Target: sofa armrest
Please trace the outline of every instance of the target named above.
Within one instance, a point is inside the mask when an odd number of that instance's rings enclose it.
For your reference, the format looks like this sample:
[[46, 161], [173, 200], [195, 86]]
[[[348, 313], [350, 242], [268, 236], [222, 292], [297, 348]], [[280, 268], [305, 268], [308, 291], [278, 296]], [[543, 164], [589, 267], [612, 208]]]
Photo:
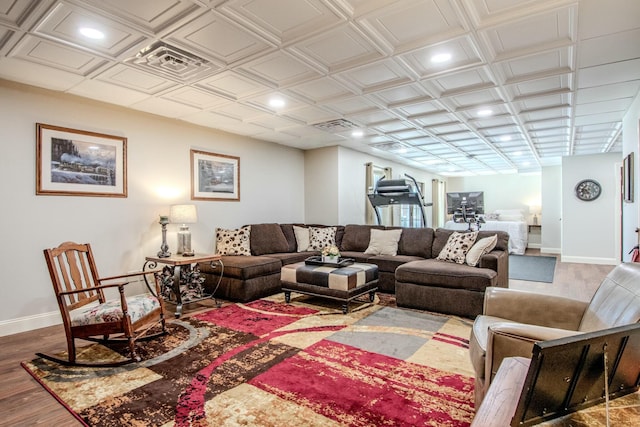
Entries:
[[491, 325], [488, 332], [486, 353], [485, 374], [485, 379], [490, 379], [487, 383], [487, 387], [497, 372], [503, 359], [509, 357], [524, 357], [531, 358], [533, 346], [535, 342], [544, 341], [561, 338], [582, 333], [578, 331], [509, 322], [502, 322]]
[[509, 255], [507, 251], [495, 250], [482, 256], [479, 261], [478, 266], [481, 268], [487, 268], [497, 272], [497, 286], [500, 287], [507, 288], [509, 279], [508, 274], [508, 267]]
[[589, 302], [580, 301], [561, 297], [511, 289], [505, 289], [494, 287], [488, 287], [485, 292], [483, 314], [526, 324], [565, 329], [574, 331], [578, 329]]

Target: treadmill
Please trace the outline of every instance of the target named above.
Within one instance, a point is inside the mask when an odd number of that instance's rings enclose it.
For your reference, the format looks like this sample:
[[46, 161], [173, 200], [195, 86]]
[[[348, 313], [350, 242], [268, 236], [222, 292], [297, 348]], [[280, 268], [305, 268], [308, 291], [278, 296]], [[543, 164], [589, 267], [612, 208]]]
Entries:
[[415, 179], [407, 174], [404, 175], [410, 179], [381, 179], [377, 182], [373, 193], [368, 194], [368, 198], [371, 203], [376, 215], [378, 225], [383, 225], [381, 219], [379, 208], [392, 205], [416, 205], [420, 207], [422, 227], [427, 227], [426, 216], [424, 206], [432, 206], [432, 203], [426, 204]]

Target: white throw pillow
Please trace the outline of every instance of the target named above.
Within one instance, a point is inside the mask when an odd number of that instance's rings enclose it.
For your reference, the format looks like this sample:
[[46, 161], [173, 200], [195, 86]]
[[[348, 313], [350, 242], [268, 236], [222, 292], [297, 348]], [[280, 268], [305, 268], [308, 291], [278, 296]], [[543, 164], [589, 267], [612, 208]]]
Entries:
[[302, 227], [293, 225], [293, 228], [297, 244], [297, 252], [301, 252], [308, 251], [310, 243], [310, 230], [306, 227]]
[[250, 236], [251, 226], [246, 226], [239, 229], [228, 229], [216, 228], [216, 252], [220, 255], [244, 255], [248, 256], [251, 255], [250, 246]]
[[309, 227], [309, 238], [310, 236], [309, 250], [313, 250], [320, 251], [324, 248], [328, 246], [335, 245], [335, 237], [337, 229], [336, 227]]
[[489, 237], [483, 238], [477, 241], [468, 252], [466, 256], [466, 263], [471, 266], [476, 266], [481, 258], [484, 254], [488, 253], [494, 249], [497, 243], [497, 234]]
[[398, 243], [402, 233], [402, 229], [387, 230], [371, 229], [371, 233], [369, 245], [364, 253], [368, 255], [390, 255], [394, 256], [397, 255]]
[[477, 237], [478, 233], [477, 231], [473, 232], [465, 232], [467, 233], [454, 232], [450, 235], [445, 246], [441, 251], [436, 259], [439, 260], [454, 262], [460, 264], [464, 264], [467, 253], [474, 243]]

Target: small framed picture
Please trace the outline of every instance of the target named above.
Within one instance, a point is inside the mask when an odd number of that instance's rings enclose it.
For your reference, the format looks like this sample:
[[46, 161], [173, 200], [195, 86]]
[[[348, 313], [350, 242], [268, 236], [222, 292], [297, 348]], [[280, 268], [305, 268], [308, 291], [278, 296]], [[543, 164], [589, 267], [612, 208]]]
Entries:
[[191, 150], [191, 200], [215, 200], [236, 201], [240, 201], [240, 158], [238, 157], [195, 150]]
[[115, 197], [127, 197], [127, 138], [116, 136], [37, 123], [36, 128], [36, 195], [43, 195]]

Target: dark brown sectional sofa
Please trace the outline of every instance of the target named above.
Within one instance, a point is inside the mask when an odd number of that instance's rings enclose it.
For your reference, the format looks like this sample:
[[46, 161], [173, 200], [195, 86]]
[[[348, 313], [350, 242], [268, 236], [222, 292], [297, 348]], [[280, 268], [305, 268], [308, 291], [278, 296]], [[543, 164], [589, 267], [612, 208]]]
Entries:
[[[494, 235], [498, 236], [496, 247], [490, 253], [483, 255], [477, 267], [435, 260], [453, 230], [425, 228], [403, 228], [398, 245], [397, 255], [369, 255], [364, 253], [369, 245], [371, 229], [398, 229], [398, 227], [353, 224], [344, 226], [336, 226], [336, 245], [340, 248], [341, 256], [377, 265], [379, 272], [378, 290], [382, 292], [395, 293], [398, 306], [421, 309], [463, 316], [472, 318], [481, 313], [485, 287], [489, 286], [508, 287], [508, 234], [500, 231], [480, 231], [478, 239]], [[251, 256], [222, 256], [224, 267], [220, 281], [220, 270], [204, 263], [198, 266], [205, 279], [205, 287], [217, 297], [244, 302], [281, 292], [280, 271], [282, 265], [303, 261], [319, 252], [298, 252], [293, 226], [326, 227], [318, 224], [269, 224], [252, 224], [250, 238]]]

